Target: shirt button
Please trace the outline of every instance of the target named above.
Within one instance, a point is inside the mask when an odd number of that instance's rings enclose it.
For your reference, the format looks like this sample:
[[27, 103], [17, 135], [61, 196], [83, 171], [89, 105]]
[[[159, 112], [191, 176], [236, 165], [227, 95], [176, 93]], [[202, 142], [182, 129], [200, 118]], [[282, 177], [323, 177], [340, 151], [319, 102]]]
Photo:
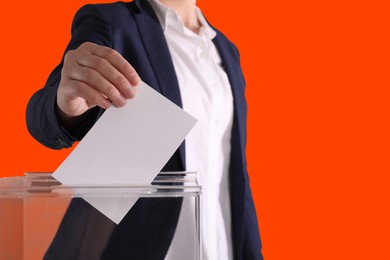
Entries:
[[208, 57], [207, 53], [203, 51], [199, 51], [197, 54], [198, 58], [202, 60], [207, 60], [208, 58]]

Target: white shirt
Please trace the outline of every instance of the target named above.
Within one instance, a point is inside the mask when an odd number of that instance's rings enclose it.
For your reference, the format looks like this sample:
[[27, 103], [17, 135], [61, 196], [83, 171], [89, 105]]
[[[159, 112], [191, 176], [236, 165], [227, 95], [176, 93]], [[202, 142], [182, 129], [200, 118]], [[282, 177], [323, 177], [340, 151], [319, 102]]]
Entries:
[[[186, 139], [186, 171], [196, 171], [198, 175], [198, 180], [202, 187], [202, 199], [203, 226], [202, 237], [203, 260], [233, 259], [232, 244], [230, 198], [228, 177], [230, 158], [231, 142], [230, 144], [233, 116], [233, 99], [230, 84], [227, 75], [221, 65], [221, 59], [212, 41], [216, 34], [206, 21], [199, 8], [196, 8], [196, 14], [202, 26], [198, 34], [186, 28], [175, 11], [166, 7], [157, 0], [149, 0], [164, 31], [165, 36], [173, 62], [179, 85], [184, 110], [199, 120]], [[194, 207], [186, 200], [183, 205], [176, 232], [166, 258], [168, 260], [177, 260], [190, 259], [188, 254], [190, 245], [186, 242], [191, 241], [193, 235], [188, 230], [189, 222], [194, 218], [190, 214]]]

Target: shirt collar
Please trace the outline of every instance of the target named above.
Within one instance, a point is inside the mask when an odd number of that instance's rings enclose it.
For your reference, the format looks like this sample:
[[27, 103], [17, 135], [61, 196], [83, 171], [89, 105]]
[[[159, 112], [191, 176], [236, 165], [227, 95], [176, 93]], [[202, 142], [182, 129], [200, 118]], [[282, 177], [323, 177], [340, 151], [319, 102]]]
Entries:
[[[173, 27], [178, 30], [185, 34], [196, 34], [186, 28], [180, 18], [174, 10], [165, 6], [158, 0], [148, 0], [154, 10], [159, 21], [165, 33], [168, 27]], [[216, 38], [216, 33], [207, 22], [200, 9], [196, 5], [195, 9], [196, 15], [198, 19], [201, 24], [201, 27], [199, 32], [199, 36], [205, 36], [210, 39]]]

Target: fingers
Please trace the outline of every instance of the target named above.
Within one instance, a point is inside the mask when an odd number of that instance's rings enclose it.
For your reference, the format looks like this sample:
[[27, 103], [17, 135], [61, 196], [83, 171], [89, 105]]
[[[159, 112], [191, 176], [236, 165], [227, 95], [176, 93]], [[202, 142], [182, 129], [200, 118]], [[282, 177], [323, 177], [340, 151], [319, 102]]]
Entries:
[[[88, 56], [83, 57], [78, 60], [78, 64], [81, 66], [88, 67], [86, 68], [94, 70], [98, 73], [103, 77], [102, 82], [107, 81], [111, 83], [113, 87], [116, 87], [121, 94], [126, 98], [133, 98], [135, 95], [135, 89], [124, 75], [118, 71], [115, 67], [113, 67], [109, 61], [98, 56], [90, 55], [86, 55]], [[106, 92], [102, 92], [107, 96], [113, 101], [115, 102], [115, 100], [108, 96]], [[84, 72], [81, 73], [87, 73], [83, 68]], [[95, 79], [98, 80], [98, 78]]]
[[61, 81], [57, 93], [57, 103], [59, 108], [64, 112], [72, 116], [80, 115], [93, 106], [97, 105], [103, 108], [107, 108], [111, 106], [111, 102], [116, 106], [121, 107], [125, 105], [127, 100], [134, 97], [136, 91], [135, 87], [142, 81], [134, 69], [119, 53], [112, 49], [87, 42], [82, 44], [77, 49], [69, 51], [65, 56], [64, 63], [61, 74]]
[[[104, 46], [100, 46], [92, 43], [84, 43], [77, 50], [68, 52], [67, 56], [67, 60], [70, 60], [70, 63], [75, 63], [70, 68], [74, 71], [75, 69], [79, 70], [81, 67], [73, 67], [76, 65], [87, 67], [100, 73], [104, 79], [109, 81], [126, 99], [133, 98], [135, 94], [135, 90], [134, 86], [138, 85], [140, 81], [140, 78], [132, 66], [116, 51]], [[98, 77], [94, 77], [95, 82], [98, 84], [103, 84]], [[95, 87], [94, 82], [88, 81], [86, 82], [93, 87]], [[83, 78], [78, 77], [74, 79], [84, 80]], [[92, 53], [96, 53], [102, 56], [98, 56]], [[112, 100], [115, 104], [119, 103]], [[87, 73], [88, 77], [89, 73]]]
[[77, 80], [70, 80], [69, 85], [72, 86], [74, 92], [78, 94], [78, 96], [86, 100], [85, 105], [87, 106], [87, 110], [97, 105], [105, 109], [108, 109], [111, 105], [111, 104], [110, 100], [105, 97], [98, 91], [93, 88], [92, 88], [85, 83]]
[[91, 54], [99, 57], [107, 61], [124, 76], [129, 82], [133, 86], [138, 86], [141, 80], [138, 74], [132, 66], [116, 51], [108, 47], [97, 45], [93, 43], [84, 43], [82, 48], [88, 48]]
[[[126, 104], [126, 99], [114, 85], [106, 79], [97, 71], [93, 69], [77, 65], [73, 70], [69, 72], [69, 79], [75, 81], [79, 81], [86, 84], [76, 84], [77, 88], [74, 89], [73, 94], [76, 96], [83, 97], [84, 99], [85, 92], [91, 93], [91, 88], [95, 91], [101, 95], [95, 95], [98, 97], [103, 95], [113, 102], [114, 105], [121, 107]], [[92, 99], [86, 99], [91, 102], [98, 103], [98, 100]]]

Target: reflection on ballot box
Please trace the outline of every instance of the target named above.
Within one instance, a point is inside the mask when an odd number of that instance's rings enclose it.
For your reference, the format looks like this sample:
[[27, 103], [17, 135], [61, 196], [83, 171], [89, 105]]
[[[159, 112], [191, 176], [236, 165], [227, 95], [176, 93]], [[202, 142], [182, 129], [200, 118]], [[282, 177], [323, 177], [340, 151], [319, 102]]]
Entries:
[[[185, 241], [180, 241], [187, 249], [185, 259], [201, 259], [201, 188], [196, 179], [196, 173], [190, 172], [161, 172], [150, 185], [92, 186], [63, 186], [48, 173], [27, 173], [22, 177], [0, 178], [0, 259], [14, 260], [63, 259], [164, 259], [174, 236], [180, 215], [185, 216], [186, 230], [187, 235]], [[115, 224], [112, 220], [89, 204], [87, 200], [100, 201], [102, 205], [116, 201], [135, 200], [134, 205], [119, 224]], [[116, 209], [111, 205], [110, 210]]]

